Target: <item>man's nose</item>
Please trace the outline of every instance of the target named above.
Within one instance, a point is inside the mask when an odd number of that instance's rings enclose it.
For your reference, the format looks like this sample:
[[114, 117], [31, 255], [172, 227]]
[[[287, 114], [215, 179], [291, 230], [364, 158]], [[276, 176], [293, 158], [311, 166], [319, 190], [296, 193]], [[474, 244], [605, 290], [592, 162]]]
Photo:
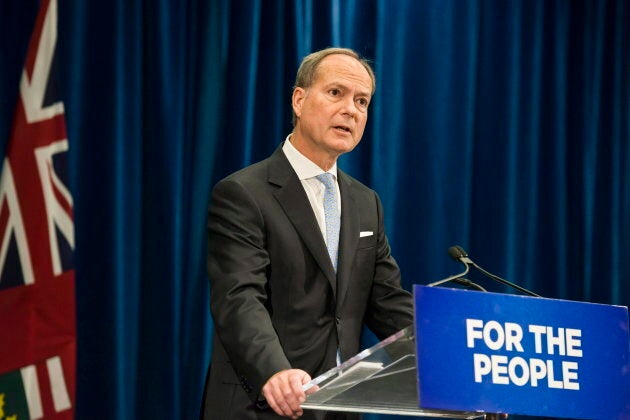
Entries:
[[344, 98], [342, 111], [343, 113], [353, 117], [356, 114], [357, 110], [356, 104], [354, 100], [354, 98], [350, 97], [348, 98]]

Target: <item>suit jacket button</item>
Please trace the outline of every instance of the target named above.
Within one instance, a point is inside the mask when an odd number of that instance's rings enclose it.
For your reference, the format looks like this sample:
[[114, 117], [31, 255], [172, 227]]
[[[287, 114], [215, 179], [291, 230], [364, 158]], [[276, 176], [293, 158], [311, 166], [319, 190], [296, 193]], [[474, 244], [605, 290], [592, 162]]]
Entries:
[[340, 323], [340, 319], [339, 317], [335, 317], [335, 322], [338, 326]]

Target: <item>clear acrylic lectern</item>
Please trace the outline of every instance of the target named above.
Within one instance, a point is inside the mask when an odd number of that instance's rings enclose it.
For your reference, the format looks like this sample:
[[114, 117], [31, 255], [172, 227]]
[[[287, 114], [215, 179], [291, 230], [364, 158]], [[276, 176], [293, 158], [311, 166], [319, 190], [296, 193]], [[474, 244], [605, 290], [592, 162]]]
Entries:
[[[309, 395], [301, 407], [305, 409], [350, 412], [391, 414], [430, 417], [466, 419], [484, 418], [484, 413], [419, 409], [418, 401], [416, 359], [413, 325], [393, 335], [316, 378], [304, 386], [305, 390], [317, 385], [320, 390]], [[458, 387], [453, 383], [454, 391]]]

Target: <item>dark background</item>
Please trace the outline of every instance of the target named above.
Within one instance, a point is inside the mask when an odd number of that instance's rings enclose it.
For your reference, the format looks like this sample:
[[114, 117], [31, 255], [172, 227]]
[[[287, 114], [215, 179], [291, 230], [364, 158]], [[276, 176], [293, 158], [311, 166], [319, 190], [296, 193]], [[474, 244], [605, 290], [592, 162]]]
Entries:
[[[383, 201], [391, 246], [403, 272], [405, 288], [434, 281], [460, 270], [445, 252], [450, 245], [461, 244], [478, 264], [546, 297], [625, 305], [630, 302], [630, 129], [630, 4], [625, 1], [304, 0], [60, 1], [57, 75], [66, 110], [76, 234], [78, 361], [77, 419], [195, 419], [212, 346], [205, 261], [205, 216], [210, 187], [224, 175], [269, 155], [291, 130], [290, 97], [294, 74], [303, 55], [328, 46], [352, 47], [373, 61], [378, 84], [364, 140], [353, 153], [341, 159], [341, 167], [377, 190]], [[0, 144], [4, 150], [17, 97], [21, 70], [39, 2], [34, 0], [0, 0]], [[483, 282], [495, 291], [509, 290]], [[364, 345], [374, 341], [367, 333]]]

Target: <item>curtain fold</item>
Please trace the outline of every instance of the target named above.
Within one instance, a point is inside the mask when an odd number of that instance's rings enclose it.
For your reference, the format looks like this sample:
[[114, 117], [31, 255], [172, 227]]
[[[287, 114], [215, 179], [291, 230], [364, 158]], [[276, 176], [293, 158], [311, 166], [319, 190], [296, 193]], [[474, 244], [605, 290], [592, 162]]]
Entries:
[[69, 135], [73, 140], [74, 188], [78, 202], [76, 207], [78, 276], [77, 287], [79, 343], [77, 410], [78, 418], [195, 418], [199, 410], [205, 374], [211, 350], [207, 276], [205, 272], [205, 218], [212, 173], [220, 142], [216, 140], [221, 111], [225, 51], [226, 4], [218, 2], [118, 2], [106, 4], [62, 2], [63, 18], [60, 22], [60, 33], [64, 36], [61, 73], [65, 83]]
[[[364, 139], [355, 151], [341, 158], [340, 167], [375, 189], [383, 200], [390, 243], [401, 267], [405, 288], [443, 278], [460, 269], [445, 253], [449, 246], [460, 243], [481, 266], [547, 297], [626, 305], [630, 303], [630, 263], [624, 253], [630, 246], [630, 8], [624, 0], [587, 1], [327, 0], [227, 0], [72, 2], [60, 0], [58, 74], [66, 108], [75, 217], [78, 348], [77, 418], [196, 418], [212, 346], [205, 255], [205, 217], [211, 186], [225, 175], [270, 155], [291, 130], [291, 92], [297, 67], [304, 54], [329, 46], [351, 47], [372, 60], [378, 79]], [[38, 1], [7, 0], [0, 3], [0, 149], [4, 149], [17, 96], [19, 78]], [[494, 291], [513, 291], [475, 279]], [[365, 346], [375, 339], [366, 333]]]

